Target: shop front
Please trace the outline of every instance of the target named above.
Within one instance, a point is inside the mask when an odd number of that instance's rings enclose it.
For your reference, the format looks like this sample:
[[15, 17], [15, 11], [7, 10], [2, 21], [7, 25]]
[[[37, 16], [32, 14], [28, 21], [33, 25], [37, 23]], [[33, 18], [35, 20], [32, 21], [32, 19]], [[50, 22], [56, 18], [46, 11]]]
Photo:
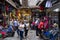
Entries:
[[24, 19], [29, 20], [31, 19], [31, 10], [29, 9], [20, 9], [19, 11], [18, 9], [16, 16], [17, 14], [18, 19], [21, 20], [21, 19], [24, 20]]

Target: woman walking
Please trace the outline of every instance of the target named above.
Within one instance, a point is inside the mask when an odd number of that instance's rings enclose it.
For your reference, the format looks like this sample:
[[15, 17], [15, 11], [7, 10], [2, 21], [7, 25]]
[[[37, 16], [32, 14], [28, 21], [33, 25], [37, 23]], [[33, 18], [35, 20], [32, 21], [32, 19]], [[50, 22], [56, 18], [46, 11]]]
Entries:
[[20, 40], [24, 39], [23, 38], [24, 28], [24, 23], [22, 22], [20, 22], [19, 26], [20, 36]]

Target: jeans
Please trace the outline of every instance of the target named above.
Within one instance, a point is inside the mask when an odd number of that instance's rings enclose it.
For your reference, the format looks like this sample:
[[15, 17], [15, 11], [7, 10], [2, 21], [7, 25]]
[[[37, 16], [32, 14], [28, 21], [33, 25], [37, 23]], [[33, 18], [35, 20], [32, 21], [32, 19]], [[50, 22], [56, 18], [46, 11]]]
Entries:
[[23, 38], [23, 31], [20, 31], [20, 40], [24, 39]]
[[19, 34], [19, 29], [17, 29], [17, 33], [19, 37], [20, 32]]

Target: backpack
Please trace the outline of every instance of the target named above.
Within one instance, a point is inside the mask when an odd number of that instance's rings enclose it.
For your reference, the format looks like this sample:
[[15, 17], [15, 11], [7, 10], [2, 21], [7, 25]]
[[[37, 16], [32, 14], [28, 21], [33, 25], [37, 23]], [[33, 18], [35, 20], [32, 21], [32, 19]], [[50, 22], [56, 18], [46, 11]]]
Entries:
[[36, 26], [40, 23], [39, 22], [37, 19], [35, 22], [35, 26]]
[[24, 29], [27, 30], [28, 30], [27, 25], [26, 23]]

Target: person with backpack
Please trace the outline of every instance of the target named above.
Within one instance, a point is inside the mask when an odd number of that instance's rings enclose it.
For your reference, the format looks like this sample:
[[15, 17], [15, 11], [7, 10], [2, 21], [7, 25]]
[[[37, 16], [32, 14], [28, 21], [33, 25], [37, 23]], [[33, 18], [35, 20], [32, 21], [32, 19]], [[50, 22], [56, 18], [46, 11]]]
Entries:
[[38, 29], [38, 25], [40, 20], [39, 19], [38, 17], [35, 22], [35, 26], [36, 32], [36, 36], [38, 36], [38, 31], [39, 33]]
[[25, 25], [24, 29], [25, 33], [25, 37], [27, 37], [29, 28], [29, 22], [27, 22], [23, 25]]
[[44, 24], [43, 19], [41, 19], [39, 24], [38, 27], [39, 32], [41, 39], [42, 37], [42, 33], [44, 29]]

